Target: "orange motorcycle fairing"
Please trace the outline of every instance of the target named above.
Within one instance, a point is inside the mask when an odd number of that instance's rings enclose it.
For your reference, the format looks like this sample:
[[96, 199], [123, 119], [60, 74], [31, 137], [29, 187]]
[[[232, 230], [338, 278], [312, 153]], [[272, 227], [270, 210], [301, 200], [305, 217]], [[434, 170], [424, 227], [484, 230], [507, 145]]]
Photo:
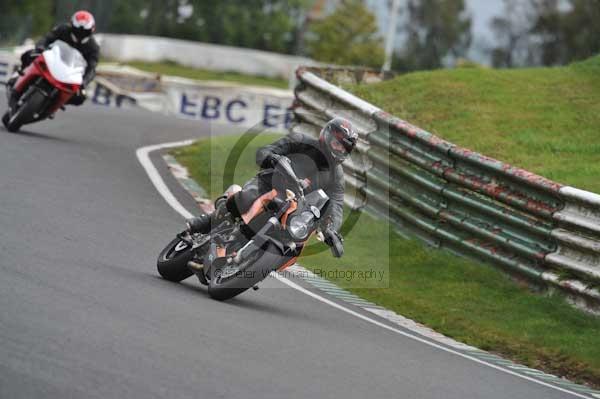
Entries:
[[297, 210], [297, 203], [294, 199], [292, 202], [291, 200], [290, 206], [288, 209], [282, 217], [281, 221], [284, 229], [287, 227], [287, 221], [290, 214]]
[[264, 194], [257, 198], [252, 205], [248, 211], [242, 215], [242, 220], [247, 224], [257, 216], [264, 212], [265, 206], [274, 199], [277, 195], [277, 191], [273, 188], [271, 191]]
[[291, 258], [290, 260], [277, 269], [278, 272], [282, 271], [286, 269], [296, 263], [298, 256]]
[[278, 272], [282, 271], [295, 264], [301, 255], [305, 245], [308, 241], [310, 239], [308, 239], [299, 245], [301, 245], [300, 251], [298, 255], [292, 258], [277, 269]]

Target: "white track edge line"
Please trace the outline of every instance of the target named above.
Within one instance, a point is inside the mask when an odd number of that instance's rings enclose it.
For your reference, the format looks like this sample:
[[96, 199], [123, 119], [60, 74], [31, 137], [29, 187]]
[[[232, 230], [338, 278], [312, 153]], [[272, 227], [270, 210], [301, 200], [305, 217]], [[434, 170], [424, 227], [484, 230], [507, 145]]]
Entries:
[[187, 219], [194, 216], [179, 202], [168, 188], [156, 168], [150, 160], [149, 154], [154, 151], [169, 148], [174, 148], [189, 145], [193, 143], [193, 140], [186, 140], [184, 141], [155, 145], [143, 147], [136, 150], [136, 154], [139, 161], [156, 189], [173, 209], [182, 216]]
[[523, 375], [506, 369], [502, 367], [492, 364], [468, 355], [448, 348], [443, 346], [398, 329], [347, 308], [337, 303], [312, 292], [285, 278], [275, 273], [274, 277], [283, 283], [317, 300], [344, 312], [383, 328], [425, 344], [459, 356], [475, 362], [495, 369], [514, 376], [554, 389], [583, 398], [589, 399], [590, 397], [573, 392]]
[[[592, 396], [583, 395], [518, 373], [460, 352], [435, 343], [425, 339], [390, 326], [374, 319], [352, 310], [308, 290], [280, 275], [272, 272], [272, 276], [284, 284], [325, 304], [377, 326], [435, 348], [461, 357], [505, 373], [534, 383], [584, 399], [593, 399]], [[157, 190], [169, 205], [184, 218], [188, 218], [193, 216], [174, 196], [165, 183], [150, 159], [149, 154], [152, 152], [163, 149], [180, 147], [192, 144], [194, 140], [183, 141], [160, 144], [143, 147], [136, 150], [136, 154], [139, 161]]]

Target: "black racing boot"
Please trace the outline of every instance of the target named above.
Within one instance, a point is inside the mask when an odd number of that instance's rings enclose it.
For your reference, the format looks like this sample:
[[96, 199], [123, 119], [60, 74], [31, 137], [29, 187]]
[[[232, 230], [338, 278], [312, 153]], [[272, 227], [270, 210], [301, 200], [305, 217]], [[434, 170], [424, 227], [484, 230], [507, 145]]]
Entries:
[[233, 218], [228, 210], [226, 205], [227, 201], [227, 197], [221, 196], [215, 202], [215, 211], [209, 215], [205, 214], [187, 220], [188, 230], [192, 233], [197, 233], [206, 234], [210, 232], [212, 227], [220, 224], [228, 218], [230, 218], [233, 222]]
[[191, 218], [186, 220], [187, 227], [189, 232], [193, 234], [199, 233], [206, 234], [210, 232], [211, 224], [211, 219], [210, 215], [206, 214], [199, 215], [201, 216]]
[[223, 195], [215, 200], [215, 211], [211, 215], [211, 222], [215, 224], [220, 223], [227, 218], [230, 213], [227, 207], [227, 200], [228, 200], [227, 196]]
[[20, 75], [21, 77], [22, 73], [19, 69], [19, 71], [15, 71], [7, 81], [6, 84], [6, 86], [13, 87]]
[[7, 101], [10, 107], [12, 102], [14, 102], [14, 98], [13, 100], [15, 90], [14, 89], [14, 85], [18, 79], [18, 75], [16, 76], [13, 75], [6, 83], [6, 95]]
[[19, 77], [24, 75], [24, 68], [22, 67], [18, 67], [20, 68], [15, 68], [14, 71], [9, 79], [7, 80], [6, 85], [8, 87], [13, 88], [15, 84]]
[[8, 88], [12, 88], [16, 82], [18, 77], [13, 76], [7, 80], [6, 85]]
[[21, 72], [17, 71], [10, 77], [6, 83], [6, 95], [9, 108], [13, 108], [19, 99], [20, 95], [14, 88], [16, 82], [21, 74]]

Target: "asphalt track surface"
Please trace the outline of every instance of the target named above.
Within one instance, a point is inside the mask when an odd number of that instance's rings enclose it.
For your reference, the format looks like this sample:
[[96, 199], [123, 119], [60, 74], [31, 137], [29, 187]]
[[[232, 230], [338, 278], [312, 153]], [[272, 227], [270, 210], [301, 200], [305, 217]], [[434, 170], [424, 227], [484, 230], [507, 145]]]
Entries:
[[[379, 398], [426, 399], [567, 398], [575, 396], [505, 373], [408, 338], [338, 310], [270, 277], [259, 291], [246, 293], [226, 303], [212, 301], [194, 278], [178, 285], [159, 279], [154, 265], [158, 252], [182, 226], [181, 216], [171, 209], [155, 189], [134, 154], [138, 147], [198, 137], [219, 131], [197, 122], [171, 119], [137, 110], [127, 112], [89, 105], [59, 115], [56, 120], [24, 127], [19, 135], [0, 130], [0, 398], [147, 398]], [[171, 190], [187, 209], [195, 209], [191, 199], [167, 174], [157, 153], [153, 159]], [[0, 89], [0, 108], [5, 108], [4, 94]]]

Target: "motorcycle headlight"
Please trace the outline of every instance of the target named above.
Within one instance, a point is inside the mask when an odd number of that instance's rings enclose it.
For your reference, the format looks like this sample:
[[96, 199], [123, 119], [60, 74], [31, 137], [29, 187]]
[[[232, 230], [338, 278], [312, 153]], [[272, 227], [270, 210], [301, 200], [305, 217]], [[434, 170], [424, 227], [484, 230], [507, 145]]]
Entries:
[[311, 212], [306, 211], [301, 214], [292, 218], [291, 219], [289, 224], [288, 231], [294, 240], [302, 241], [308, 238], [312, 224], [314, 216]]

